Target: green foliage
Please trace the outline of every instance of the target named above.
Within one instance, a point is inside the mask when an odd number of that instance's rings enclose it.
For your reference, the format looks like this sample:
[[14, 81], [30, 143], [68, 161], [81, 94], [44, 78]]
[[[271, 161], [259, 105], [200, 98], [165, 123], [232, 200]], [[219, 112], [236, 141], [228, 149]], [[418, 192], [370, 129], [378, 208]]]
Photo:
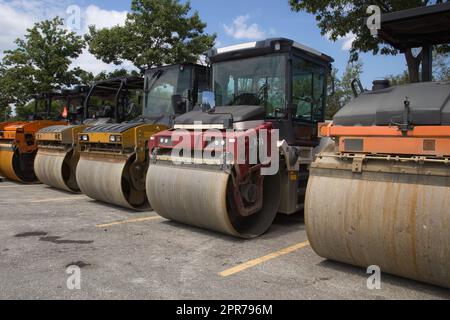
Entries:
[[197, 11], [190, 15], [191, 7], [189, 2], [182, 4], [177, 0], [133, 0], [131, 4], [131, 11], [128, 15], [124, 27], [118, 26], [108, 29], [97, 30], [94, 26], [90, 26], [90, 33], [84, 37], [89, 45], [90, 52], [106, 63], [120, 64], [125, 60], [131, 61], [136, 67], [142, 70], [155, 66], [184, 62], [194, 63], [198, 61], [199, 56], [213, 46], [216, 35], [203, 34], [206, 26], [201, 20]]
[[110, 79], [114, 78], [125, 77], [138, 77], [142, 76], [138, 72], [134, 70], [130, 72], [128, 70], [124, 69], [117, 69], [111, 72], [106, 72], [104, 71], [95, 76], [92, 80], [95, 81], [101, 81]]
[[27, 33], [23, 39], [17, 39], [15, 42], [17, 49], [5, 51], [5, 55], [2, 64], [2, 90], [0, 94], [0, 100], [6, 100], [10, 103], [25, 105], [29, 100], [30, 95], [37, 93], [59, 89], [65, 86], [70, 86], [81, 82], [82, 78], [86, 76], [86, 72], [78, 68], [69, 70], [72, 60], [78, 57], [86, 45], [82, 37], [68, 31], [64, 26], [63, 19], [57, 18], [36, 23], [33, 28], [27, 29]]
[[441, 54], [437, 51], [434, 56], [433, 67], [433, 71], [435, 80], [440, 81], [446, 81], [450, 80], [450, 54]]
[[388, 75], [385, 79], [390, 81], [390, 83], [392, 86], [408, 84], [410, 81], [408, 73], [406, 71], [401, 74], [397, 75]]
[[[395, 55], [401, 53], [376, 38], [372, 37], [369, 30], [364, 22], [368, 15], [366, 12], [368, 5], [378, 5], [381, 9], [383, 13], [388, 13], [423, 6], [446, 2], [448, 0], [362, 0], [358, 1], [350, 0], [289, 0], [290, 5], [294, 11], [304, 11], [315, 15], [316, 19], [321, 30], [322, 35], [326, 35], [335, 41], [350, 34], [356, 35], [356, 39], [353, 43], [350, 53], [350, 62], [358, 61], [359, 52], [371, 52], [375, 54]], [[405, 57], [407, 61], [410, 80], [416, 83], [419, 79], [419, 69], [422, 59], [422, 55], [415, 57], [410, 50], [406, 50]], [[437, 47], [442, 52], [449, 52], [449, 45]]]
[[[450, 54], [441, 53], [438, 51], [433, 52], [433, 80], [438, 81], [450, 81], [450, 68], [449, 64], [450, 60]], [[402, 74], [398, 75], [390, 75], [385, 78], [390, 81], [391, 85], [402, 85], [410, 83], [410, 79], [408, 74], [406, 71]]]
[[328, 86], [329, 90], [329, 94], [327, 100], [326, 119], [331, 120], [336, 113], [338, 111], [354, 97], [351, 85], [352, 81], [360, 77], [363, 71], [363, 64], [360, 62], [353, 63], [349, 63], [342, 77], [340, 79], [337, 74], [338, 72], [337, 68], [332, 70], [332, 77], [334, 80], [334, 90], [335, 88], [334, 95], [331, 90], [332, 86], [331, 80]]
[[[16, 113], [15, 120], [27, 120], [29, 116], [34, 114], [35, 108], [35, 101], [33, 100], [23, 105], [16, 105], [15, 112]], [[67, 101], [59, 100], [57, 101], [53, 101], [51, 107], [51, 111], [52, 115], [57, 115], [61, 114]], [[46, 112], [46, 102], [43, 100], [38, 100], [38, 106], [37, 113], [44, 115]]]

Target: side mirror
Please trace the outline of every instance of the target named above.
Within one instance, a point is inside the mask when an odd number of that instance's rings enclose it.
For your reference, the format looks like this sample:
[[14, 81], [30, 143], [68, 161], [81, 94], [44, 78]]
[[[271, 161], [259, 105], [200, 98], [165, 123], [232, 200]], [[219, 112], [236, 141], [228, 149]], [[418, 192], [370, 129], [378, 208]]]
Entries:
[[186, 106], [187, 108], [186, 102], [183, 98], [182, 96], [177, 94], [172, 96], [172, 107], [175, 114], [182, 114], [186, 112]]
[[210, 110], [214, 109], [216, 106], [215, 96], [214, 92], [210, 91], [204, 91], [202, 94], [202, 109], [205, 110], [205, 109]]
[[355, 78], [351, 83], [351, 87], [355, 98], [359, 97], [358, 96], [366, 91], [363, 86], [359, 78]]

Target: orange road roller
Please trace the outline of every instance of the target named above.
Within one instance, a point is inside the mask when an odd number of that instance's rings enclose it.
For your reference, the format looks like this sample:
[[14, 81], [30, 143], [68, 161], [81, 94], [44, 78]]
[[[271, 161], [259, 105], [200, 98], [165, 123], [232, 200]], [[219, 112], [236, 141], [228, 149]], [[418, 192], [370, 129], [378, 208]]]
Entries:
[[384, 272], [428, 283], [450, 288], [450, 81], [432, 82], [432, 57], [430, 45], [450, 42], [450, 4], [384, 15], [380, 36], [399, 50], [421, 46], [424, 59], [422, 70], [423, 82], [391, 87], [388, 81], [376, 81], [372, 91], [361, 91], [355, 86], [355, 93], [357, 97], [336, 114], [332, 123], [320, 125], [320, 136], [332, 140], [312, 165], [305, 203], [305, 218], [308, 237], [312, 247], [319, 255], [325, 258], [366, 268], [373, 265], [377, 266]]
[[[51, 107], [54, 96], [58, 96], [60, 93], [43, 93], [38, 95], [34, 96], [35, 102], [35, 112], [30, 121], [7, 122], [0, 125], [0, 175], [10, 180], [25, 183], [34, 183], [38, 181], [34, 171], [34, 162], [38, 147], [36, 139], [36, 133], [43, 128], [55, 125], [66, 125], [67, 121], [44, 120], [42, 116], [50, 120], [52, 114]], [[41, 101], [44, 101], [46, 108], [45, 113], [38, 113], [38, 107]]]

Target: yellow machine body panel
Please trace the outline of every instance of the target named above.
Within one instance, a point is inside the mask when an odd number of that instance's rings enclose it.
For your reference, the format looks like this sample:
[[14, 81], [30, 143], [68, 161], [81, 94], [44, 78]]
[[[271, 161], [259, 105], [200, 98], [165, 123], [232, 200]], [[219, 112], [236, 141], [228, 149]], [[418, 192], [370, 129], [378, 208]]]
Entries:
[[[123, 132], [117, 131], [119, 132], [88, 132], [90, 133], [83, 132], [79, 134], [79, 140], [82, 145], [87, 143], [90, 144], [99, 144], [120, 145], [124, 149], [138, 147], [145, 147], [145, 143], [148, 142], [149, 137], [150, 137], [157, 133], [162, 131], [167, 130], [168, 127], [163, 125], [149, 125], [140, 125], [129, 129]], [[89, 140], [85, 141], [81, 138], [84, 136], [87, 136]]]
[[55, 126], [53, 131], [47, 131], [43, 130], [38, 132], [36, 136], [36, 140], [37, 140], [39, 144], [46, 142], [51, 143], [56, 143], [66, 145], [71, 145], [75, 144], [78, 140], [78, 134], [82, 132], [88, 126], [84, 125], [71, 125], [73, 126], [67, 125], [69, 126]]
[[89, 128], [79, 135], [80, 162], [76, 173], [78, 183], [82, 192], [92, 198], [104, 202], [135, 210], [146, 210], [150, 209], [145, 190], [145, 179], [148, 167], [148, 141], [154, 134], [168, 129], [168, 126], [157, 124], [124, 123], [116, 125], [101, 126]]

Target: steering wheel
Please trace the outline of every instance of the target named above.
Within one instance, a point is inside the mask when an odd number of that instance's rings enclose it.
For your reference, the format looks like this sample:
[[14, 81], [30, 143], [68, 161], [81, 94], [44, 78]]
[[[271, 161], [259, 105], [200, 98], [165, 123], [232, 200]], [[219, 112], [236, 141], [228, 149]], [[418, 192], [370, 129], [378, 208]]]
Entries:
[[261, 101], [259, 97], [256, 94], [247, 92], [242, 92], [233, 99], [229, 104], [230, 105], [260, 105]]

